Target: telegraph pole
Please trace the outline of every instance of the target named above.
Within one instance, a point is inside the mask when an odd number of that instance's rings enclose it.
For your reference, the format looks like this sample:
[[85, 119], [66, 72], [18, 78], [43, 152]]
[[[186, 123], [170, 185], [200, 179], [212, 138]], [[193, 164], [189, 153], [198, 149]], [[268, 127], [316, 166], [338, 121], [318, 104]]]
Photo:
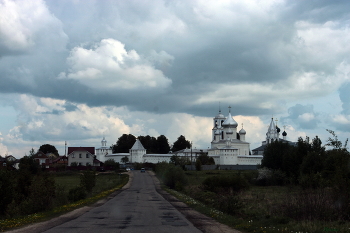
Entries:
[[192, 140], [191, 142], [191, 170], [193, 170], [193, 166], [192, 155]]

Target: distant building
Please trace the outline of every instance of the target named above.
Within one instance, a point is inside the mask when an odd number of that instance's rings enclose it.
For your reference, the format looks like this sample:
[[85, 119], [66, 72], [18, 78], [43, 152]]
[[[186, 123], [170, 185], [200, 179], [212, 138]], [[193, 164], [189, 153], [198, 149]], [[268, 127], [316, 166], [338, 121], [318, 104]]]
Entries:
[[280, 128], [274, 123], [274, 119], [272, 118], [266, 134], [266, 140], [264, 141], [262, 141], [262, 145], [252, 150], [252, 154], [255, 155], [262, 155], [263, 157], [264, 151], [267, 145], [275, 141], [279, 141], [287, 143], [292, 145], [296, 145], [297, 144], [296, 142], [292, 142], [287, 140], [287, 134], [285, 130], [284, 130], [282, 134], [283, 138], [281, 140], [280, 135]]
[[213, 157], [216, 165], [256, 165], [261, 164], [262, 156], [260, 155], [250, 155], [250, 143], [246, 142], [245, 138], [246, 132], [243, 128], [243, 124], [241, 129], [238, 133], [237, 128], [238, 124], [233, 118], [230, 111], [231, 107], [229, 107], [229, 113], [227, 117], [222, 114], [220, 109], [218, 114], [213, 119], [212, 140], [211, 145], [211, 149], [208, 149], [208, 156]]
[[143, 163], [147, 162], [149, 163], [170, 162], [171, 157], [174, 155], [186, 157], [194, 162], [199, 155], [204, 153], [213, 158], [216, 165], [256, 165], [261, 164], [262, 155], [250, 155], [250, 143], [245, 141], [246, 132], [243, 128], [237, 132], [237, 122], [232, 118], [230, 108], [229, 106], [229, 113], [226, 118], [219, 109], [219, 114], [214, 117], [213, 122], [211, 149], [186, 149], [166, 154], [147, 154], [145, 149], [140, 141], [137, 139], [135, 143], [129, 151], [129, 153], [112, 153], [112, 149], [107, 147], [105, 137], [101, 142], [102, 146], [96, 149], [96, 158], [101, 161], [104, 162], [109, 159], [113, 159], [117, 162], [122, 163], [122, 158], [127, 157], [130, 163]]

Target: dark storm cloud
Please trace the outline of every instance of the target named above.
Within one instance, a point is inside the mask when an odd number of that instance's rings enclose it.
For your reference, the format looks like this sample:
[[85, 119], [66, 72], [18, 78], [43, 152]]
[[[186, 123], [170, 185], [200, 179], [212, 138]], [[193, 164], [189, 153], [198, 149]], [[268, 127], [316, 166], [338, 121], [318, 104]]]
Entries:
[[[323, 23], [330, 19], [343, 20], [347, 14], [348, 3], [337, 1], [328, 4], [324, 1], [288, 1], [284, 4], [278, 4], [265, 11], [257, 8], [256, 12], [248, 7], [242, 7], [239, 11], [235, 4], [228, 5], [225, 9], [226, 19], [215, 13], [211, 13], [192, 2], [176, 2], [154, 1], [149, 2], [131, 1], [86, 1], [82, 4], [71, 1], [58, 1], [50, 0], [46, 2], [49, 11], [58, 19], [49, 21], [54, 27], [64, 31], [68, 38], [62, 36], [55, 40], [61, 52], [55, 51], [54, 46], [46, 37], [54, 38], [55, 33], [50, 30], [35, 29], [39, 38], [31, 47], [27, 56], [18, 56], [14, 59], [6, 58], [2, 68], [0, 91], [8, 93], [29, 93], [35, 96], [56, 98], [78, 103], [84, 103], [90, 106], [127, 106], [131, 110], [136, 110], [159, 113], [176, 112], [187, 112], [195, 115], [208, 116], [212, 114], [212, 109], [217, 109], [218, 101], [196, 103], [197, 99], [216, 88], [218, 84], [235, 85], [245, 83], [267, 84], [285, 80], [295, 73], [310, 72], [334, 72], [336, 60], [329, 59], [326, 64], [330, 67], [327, 71], [324, 64], [319, 64], [318, 59], [306, 56], [304, 50], [298, 48], [298, 37], [295, 25], [297, 21], [304, 20], [314, 23]], [[124, 44], [127, 51], [135, 50], [142, 58], [150, 62], [150, 66], [162, 71], [164, 75], [172, 81], [171, 85], [163, 90], [145, 89], [128, 90], [117, 88], [113, 90], [96, 89], [82, 80], [74, 80], [68, 77], [72, 69], [67, 59], [77, 47], [92, 51], [96, 44], [107, 38], [111, 38]], [[253, 103], [236, 103], [233, 107], [237, 113], [250, 115], [267, 114], [272, 108], [263, 108]], [[150, 58], [152, 51], [160, 52], [165, 51], [167, 56], [172, 57], [171, 63], [165, 66]], [[57, 79], [62, 71], [68, 75], [65, 79]], [[269, 101], [266, 96], [261, 95], [259, 101]], [[18, 66], [29, 72], [25, 74], [18, 71]], [[232, 100], [228, 99], [222, 105], [232, 105]], [[102, 80], [100, 82], [108, 87], [111, 83]], [[308, 124], [303, 127], [316, 127]]]

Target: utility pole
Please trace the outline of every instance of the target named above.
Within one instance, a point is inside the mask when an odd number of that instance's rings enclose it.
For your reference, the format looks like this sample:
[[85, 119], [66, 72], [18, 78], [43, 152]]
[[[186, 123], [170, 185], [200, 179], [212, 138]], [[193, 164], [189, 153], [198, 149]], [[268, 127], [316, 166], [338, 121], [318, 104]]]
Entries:
[[192, 155], [192, 140], [191, 142], [191, 170], [193, 170], [193, 166]]

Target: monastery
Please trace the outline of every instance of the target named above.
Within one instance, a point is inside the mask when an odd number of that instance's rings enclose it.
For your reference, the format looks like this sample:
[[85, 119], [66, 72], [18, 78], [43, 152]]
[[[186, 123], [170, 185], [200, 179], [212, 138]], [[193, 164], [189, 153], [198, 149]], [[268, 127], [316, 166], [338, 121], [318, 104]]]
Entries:
[[117, 162], [122, 163], [121, 159], [127, 155], [129, 162], [145, 163], [146, 162], [150, 163], [169, 162], [172, 155], [185, 156], [194, 162], [195, 162], [197, 156], [203, 153], [207, 153], [209, 157], [213, 157], [216, 165], [256, 165], [260, 164], [263, 157], [263, 155], [251, 155], [250, 150], [250, 143], [245, 141], [246, 132], [243, 128], [237, 132], [237, 128], [238, 124], [231, 115], [231, 107], [229, 107], [229, 112], [227, 118], [222, 114], [220, 109], [218, 114], [213, 119], [211, 149], [186, 149], [166, 154], [147, 154], [146, 150], [138, 139], [128, 153], [112, 153], [112, 149], [108, 147], [105, 138], [101, 141], [102, 146], [96, 149], [95, 155], [97, 160], [104, 162], [109, 159], [113, 159]]

